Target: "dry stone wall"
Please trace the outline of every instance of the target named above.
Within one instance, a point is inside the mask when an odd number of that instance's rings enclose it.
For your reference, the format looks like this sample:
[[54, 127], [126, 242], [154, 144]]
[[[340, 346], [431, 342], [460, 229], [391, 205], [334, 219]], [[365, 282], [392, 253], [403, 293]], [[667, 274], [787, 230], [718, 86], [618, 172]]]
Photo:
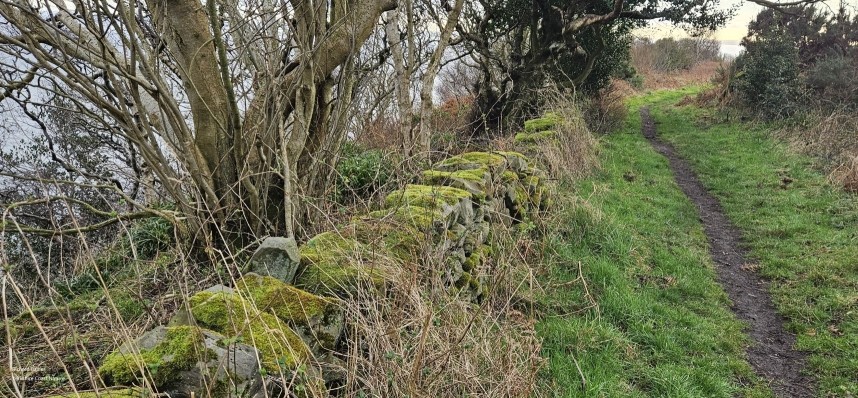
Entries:
[[487, 292], [488, 275], [482, 264], [492, 253], [489, 236], [497, 230], [533, 217], [550, 205], [543, 174], [524, 155], [514, 152], [470, 152], [443, 160], [421, 174], [421, 183], [409, 185], [388, 195], [382, 209], [352, 219], [347, 226], [315, 236], [298, 249], [293, 240], [272, 237], [262, 243], [249, 263], [248, 272], [232, 287], [216, 286], [190, 296], [187, 309], [180, 311], [168, 325], [155, 328], [107, 356], [98, 371], [109, 385], [141, 386], [144, 377], [154, 382], [156, 390], [180, 395], [225, 396], [236, 393], [250, 397], [277, 396], [288, 390], [310, 397], [324, 392], [326, 384], [340, 377], [334, 372], [313, 370], [332, 367], [303, 366], [309, 362], [334, 362], [344, 327], [343, 300], [360, 300], [364, 294], [384, 294], [392, 275], [406, 270], [405, 264], [432, 268], [420, 270], [437, 274], [449, 288], [465, 300], [480, 301]]

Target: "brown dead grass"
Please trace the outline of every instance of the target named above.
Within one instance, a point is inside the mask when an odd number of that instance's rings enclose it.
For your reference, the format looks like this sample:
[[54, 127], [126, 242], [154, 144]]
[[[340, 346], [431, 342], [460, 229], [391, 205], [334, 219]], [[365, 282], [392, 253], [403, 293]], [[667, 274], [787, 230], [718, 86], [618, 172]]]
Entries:
[[660, 72], [653, 69], [643, 67], [639, 68], [636, 64], [636, 69], [643, 77], [643, 90], [674, 89], [695, 85], [709, 83], [723, 63], [722, 61], [704, 61], [698, 63], [691, 68], [686, 70], [680, 70], [669, 72]]
[[791, 150], [810, 156], [816, 159], [822, 169], [829, 171], [829, 181], [834, 185], [839, 186], [848, 192], [858, 193], [858, 140], [855, 140], [855, 133], [858, 129], [858, 115], [848, 110], [836, 110], [832, 111], [817, 111], [808, 115], [801, 123], [783, 128], [776, 132], [775, 136], [787, 143]]

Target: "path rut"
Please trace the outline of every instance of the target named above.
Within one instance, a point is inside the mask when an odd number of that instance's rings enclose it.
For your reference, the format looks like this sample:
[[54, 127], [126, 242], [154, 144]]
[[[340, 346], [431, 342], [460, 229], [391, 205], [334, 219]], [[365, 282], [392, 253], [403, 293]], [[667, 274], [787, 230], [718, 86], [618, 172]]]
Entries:
[[672, 146], [658, 138], [654, 122], [647, 108], [641, 108], [642, 130], [644, 136], [658, 152], [668, 159], [676, 181], [680, 188], [695, 204], [710, 246], [710, 251], [719, 281], [732, 301], [732, 309], [737, 317], [748, 324], [747, 331], [752, 341], [747, 351], [749, 363], [759, 375], [770, 381], [773, 393], [778, 397], [794, 397], [801, 398], [813, 396], [813, 379], [801, 373], [805, 365], [805, 354], [794, 349], [795, 337], [784, 329], [784, 318], [775, 310], [768, 292], [768, 283], [752, 270], [746, 251], [742, 247], [741, 233], [724, 214], [718, 200], [706, 190], [687, 161], [677, 154]]

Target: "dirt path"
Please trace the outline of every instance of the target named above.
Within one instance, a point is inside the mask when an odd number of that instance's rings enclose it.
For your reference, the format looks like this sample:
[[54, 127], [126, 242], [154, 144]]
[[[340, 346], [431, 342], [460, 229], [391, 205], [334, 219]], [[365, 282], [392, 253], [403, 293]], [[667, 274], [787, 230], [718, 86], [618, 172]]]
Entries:
[[673, 147], [657, 137], [654, 123], [647, 108], [641, 108], [642, 132], [656, 150], [668, 159], [676, 181], [682, 190], [695, 204], [710, 245], [710, 251], [720, 282], [732, 301], [732, 309], [740, 319], [748, 323], [748, 333], [753, 342], [748, 349], [748, 361], [759, 375], [771, 381], [774, 394], [778, 397], [813, 397], [812, 379], [801, 373], [805, 363], [805, 355], [793, 349], [796, 337], [784, 330], [784, 320], [777, 312], [768, 293], [768, 284], [755, 273], [746, 259], [746, 252], [741, 245], [741, 233], [725, 216], [717, 199], [705, 189], [688, 163], [676, 153]]

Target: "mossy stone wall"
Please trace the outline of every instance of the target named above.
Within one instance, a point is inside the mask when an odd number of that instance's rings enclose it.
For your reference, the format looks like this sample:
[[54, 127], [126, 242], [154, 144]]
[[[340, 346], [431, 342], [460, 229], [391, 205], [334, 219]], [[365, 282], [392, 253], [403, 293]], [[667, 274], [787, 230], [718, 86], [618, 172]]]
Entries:
[[[247, 345], [258, 352], [260, 375], [286, 375], [303, 381], [302, 390], [316, 389], [325, 375], [313, 375], [308, 364], [331, 359], [343, 331], [343, 300], [360, 300], [362, 294], [383, 294], [393, 275], [406, 270], [405, 263], [426, 267], [443, 279], [447, 287], [465, 299], [478, 302], [486, 295], [489, 271], [484, 268], [485, 261], [493, 252], [489, 237], [494, 231], [531, 219], [549, 206], [545, 176], [526, 156], [516, 152], [470, 152], [443, 160], [421, 174], [421, 184], [409, 185], [388, 195], [381, 209], [356, 217], [340, 228], [314, 236], [299, 248], [300, 260], [294, 276], [286, 280], [250, 273], [238, 280], [234, 288], [217, 286], [195, 294], [188, 301], [189, 311], [180, 312], [158, 342], [137, 342], [135, 349], [123, 348], [108, 356], [99, 370], [106, 381], [122, 385], [139, 385], [142, 378], [141, 370], [163, 369], [175, 373], [204, 369], [212, 363], [208, 357], [215, 354], [202, 343], [202, 334], [221, 336], [217, 346]], [[553, 114], [526, 125], [526, 130], [535, 131], [553, 127], [557, 122]], [[155, 389], [165, 388], [176, 380], [156, 370]], [[193, 391], [193, 386], [183, 386], [182, 391]], [[432, 258], [431, 264], [421, 264], [425, 258]]]

